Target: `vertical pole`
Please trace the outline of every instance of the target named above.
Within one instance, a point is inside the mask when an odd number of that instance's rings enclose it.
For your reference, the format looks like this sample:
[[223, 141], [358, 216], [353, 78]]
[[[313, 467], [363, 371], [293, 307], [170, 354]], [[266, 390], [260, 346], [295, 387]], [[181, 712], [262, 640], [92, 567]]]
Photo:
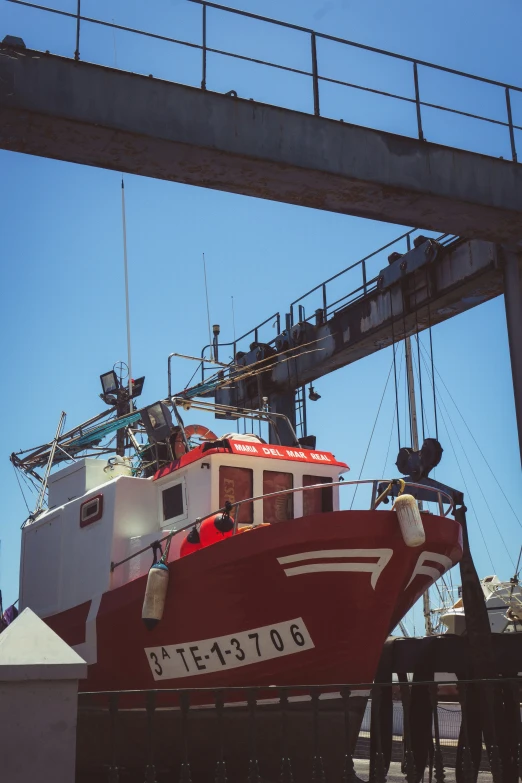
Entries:
[[522, 462], [522, 273], [520, 267], [520, 255], [514, 252], [505, 250], [504, 255], [504, 296], [511, 365], [520, 451]]
[[77, 4], [76, 27], [76, 47], [74, 55], [74, 59], [78, 61], [80, 58], [79, 46], [80, 40], [80, 27], [81, 5], [81, 0], [77, 0]]
[[125, 286], [126, 316], [127, 342], [128, 371], [129, 371], [128, 385], [129, 403], [129, 411], [133, 410], [132, 401], [132, 374], [131, 351], [130, 315], [128, 275], [127, 250], [126, 217], [124, 186], [124, 182], [122, 177], [122, 217], [123, 239], [124, 268]]
[[366, 295], [367, 291], [367, 277], [366, 262], [364, 261], [363, 260], [362, 265], [363, 286], [364, 295]]
[[415, 96], [418, 130], [418, 136], [421, 141], [425, 140], [423, 134], [421, 112], [418, 76], [418, 69], [417, 64], [415, 61], [413, 64], [414, 78]]
[[517, 163], [517, 156], [514, 133], [511, 104], [509, 87], [506, 87], [505, 90], [506, 104], [510, 137], [511, 146], [512, 154], [512, 160]]
[[320, 116], [319, 93], [317, 58], [316, 39], [316, 35], [313, 31], [311, 35], [312, 69], [313, 86], [314, 108], [314, 112], [315, 116]]
[[206, 36], [206, 16], [207, 8], [205, 3], [202, 6], [202, 74], [201, 89], [206, 91], [206, 81], [207, 59]]

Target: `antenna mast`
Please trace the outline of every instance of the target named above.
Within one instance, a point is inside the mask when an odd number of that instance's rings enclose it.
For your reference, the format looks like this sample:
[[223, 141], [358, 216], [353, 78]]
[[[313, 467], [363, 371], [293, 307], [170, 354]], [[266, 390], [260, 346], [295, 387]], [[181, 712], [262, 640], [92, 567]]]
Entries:
[[128, 369], [129, 373], [128, 382], [128, 387], [130, 411], [133, 411], [132, 394], [132, 375], [131, 352], [130, 316], [129, 297], [128, 272], [127, 249], [126, 220], [124, 182], [122, 177], [122, 216], [123, 238], [124, 267], [125, 287], [126, 313], [127, 343]]

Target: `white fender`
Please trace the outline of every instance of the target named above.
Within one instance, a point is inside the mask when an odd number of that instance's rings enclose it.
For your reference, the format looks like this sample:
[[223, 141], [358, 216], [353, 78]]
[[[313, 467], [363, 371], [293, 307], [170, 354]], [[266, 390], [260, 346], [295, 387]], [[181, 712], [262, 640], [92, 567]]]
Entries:
[[412, 495], [404, 494], [397, 497], [393, 507], [397, 514], [401, 531], [405, 544], [410, 547], [418, 547], [425, 543], [426, 537], [421, 516], [416, 499]]
[[162, 618], [164, 609], [169, 579], [169, 571], [167, 566], [162, 563], [156, 563], [150, 568], [148, 576], [142, 611], [142, 619], [149, 630], [152, 630]]

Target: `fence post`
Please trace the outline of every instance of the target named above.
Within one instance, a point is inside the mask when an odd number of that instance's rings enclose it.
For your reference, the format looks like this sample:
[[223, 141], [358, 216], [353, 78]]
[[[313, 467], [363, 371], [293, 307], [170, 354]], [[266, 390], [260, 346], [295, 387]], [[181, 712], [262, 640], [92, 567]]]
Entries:
[[424, 137], [423, 133], [420, 100], [419, 88], [417, 63], [415, 61], [413, 64], [414, 78], [415, 96], [418, 130], [418, 134], [419, 140], [424, 141]]
[[206, 81], [207, 59], [206, 36], [206, 16], [207, 8], [205, 3], [202, 6], [202, 74], [201, 89], [206, 91]]
[[77, 0], [77, 4], [76, 27], [76, 47], [74, 55], [74, 58], [77, 62], [80, 58], [80, 53], [79, 49], [80, 39], [80, 26], [81, 4], [81, 0]]
[[30, 781], [51, 781], [55, 783], [73, 783], [75, 778], [78, 681], [87, 676], [87, 664], [30, 609], [26, 608], [1, 635], [0, 658], [0, 724], [2, 728], [1, 753], [1, 779], [7, 783], [26, 783]]
[[314, 108], [314, 112], [315, 116], [320, 116], [319, 93], [319, 86], [318, 75], [317, 58], [316, 39], [316, 35], [313, 31], [311, 35], [312, 69], [313, 86]]
[[512, 154], [512, 160], [517, 163], [517, 156], [514, 133], [511, 104], [509, 87], [506, 87], [505, 90], [506, 104], [510, 137], [511, 146]]

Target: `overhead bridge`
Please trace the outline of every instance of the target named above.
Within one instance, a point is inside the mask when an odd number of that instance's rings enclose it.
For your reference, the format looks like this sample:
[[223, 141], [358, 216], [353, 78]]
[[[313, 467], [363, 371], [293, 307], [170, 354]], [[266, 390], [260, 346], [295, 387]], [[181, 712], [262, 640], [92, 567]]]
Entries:
[[[250, 351], [243, 355], [237, 353], [237, 345], [233, 343], [233, 349], [243, 366], [233, 378], [245, 378], [216, 390], [216, 402], [248, 408], [260, 408], [263, 396], [268, 397], [272, 411], [286, 414], [295, 423], [295, 391], [327, 374], [500, 295], [508, 285], [514, 296], [519, 296], [522, 262], [520, 255], [509, 251], [497, 244], [476, 240], [453, 239], [448, 244], [421, 238], [410, 251], [402, 255], [395, 253], [390, 264], [373, 279], [366, 282], [364, 262], [360, 262], [361, 285], [329, 306], [325, 284], [321, 284], [291, 306], [285, 318], [286, 326], [276, 338], [267, 344], [254, 340]], [[306, 319], [303, 303], [314, 292], [325, 303]], [[510, 330], [515, 336], [517, 324]], [[247, 375], [249, 365], [254, 372]]]
[[512, 162], [290, 110], [27, 49], [5, 51], [0, 60], [0, 147], [4, 149], [331, 211], [514, 245], [522, 241], [522, 165]]

